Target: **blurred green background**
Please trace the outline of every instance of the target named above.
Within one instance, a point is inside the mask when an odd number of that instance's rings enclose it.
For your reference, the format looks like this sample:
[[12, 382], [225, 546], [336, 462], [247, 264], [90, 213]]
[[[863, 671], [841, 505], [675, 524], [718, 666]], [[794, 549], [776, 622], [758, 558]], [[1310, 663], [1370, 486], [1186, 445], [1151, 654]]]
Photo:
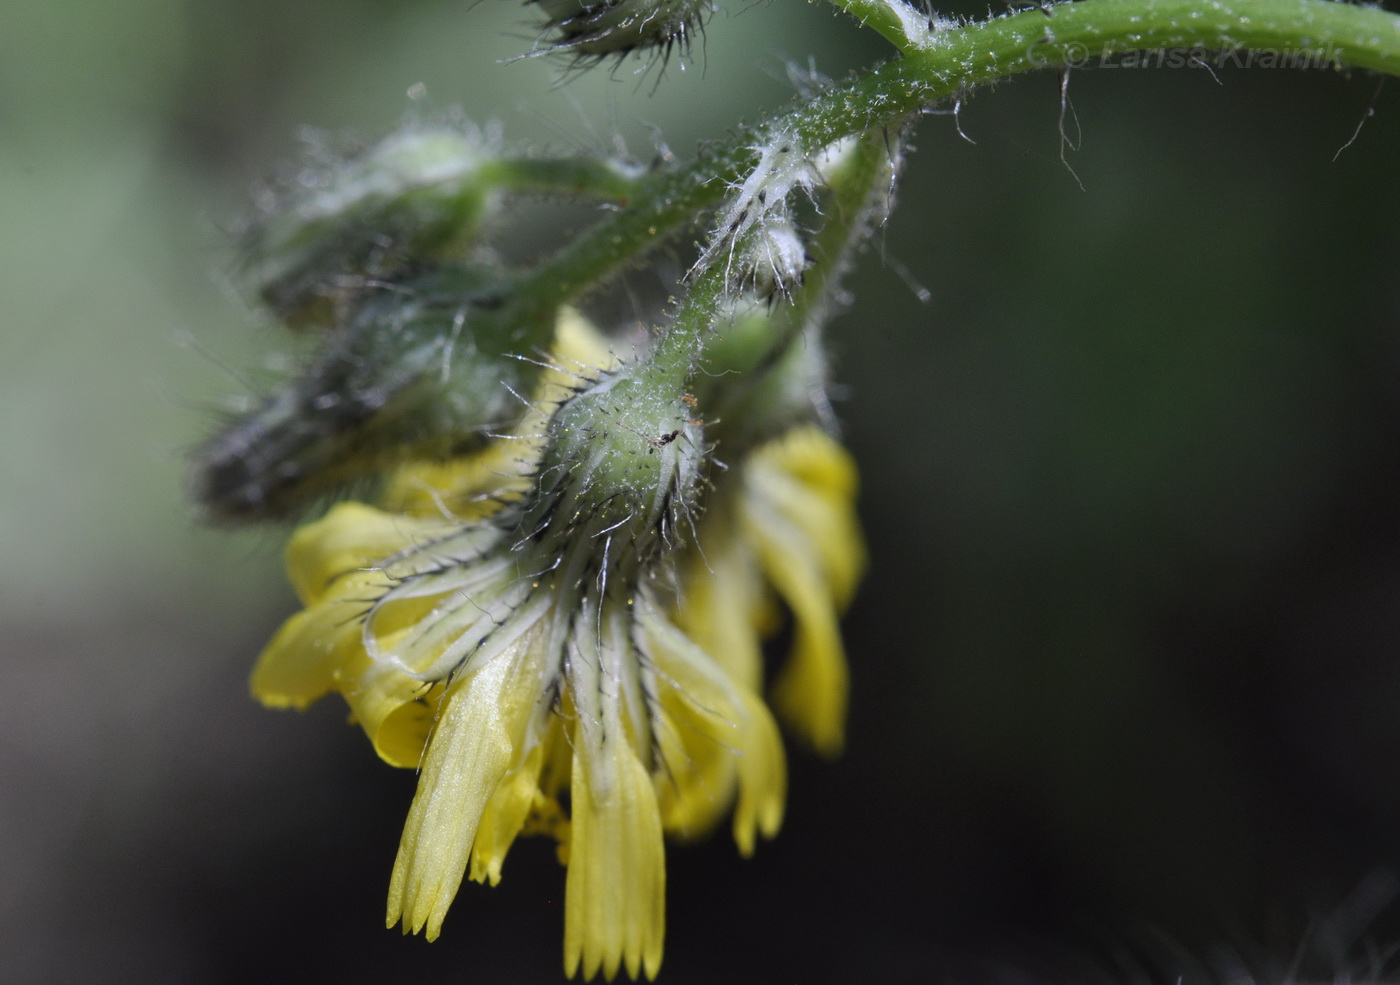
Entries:
[[[795, 751], [787, 829], [747, 862], [721, 841], [671, 851], [666, 982], [1208, 981], [1245, 959], [1284, 968], [1302, 944], [1312, 974], [1331, 974], [1400, 935], [1400, 90], [1384, 88], [1358, 141], [1333, 160], [1372, 102], [1375, 80], [1320, 71], [1118, 69], [1075, 73], [1070, 89], [1083, 139], [1060, 163], [1056, 78], [1031, 76], [977, 95], [960, 114], [923, 120], [895, 214], [848, 282], [855, 300], [834, 326], [847, 437], [861, 462], [872, 569], [847, 626], [854, 685], [848, 755], [830, 764]], [[238, 534], [201, 529], [185, 496], [187, 451], [209, 431], [219, 406], [271, 378], [288, 341], [229, 286], [235, 227], [257, 182], [296, 162], [300, 125], [371, 138], [400, 121], [419, 82], [433, 105], [502, 124], [509, 142], [559, 150], [610, 147], [616, 133], [643, 159], [659, 135], [678, 154], [789, 98], [788, 61], [836, 75], [884, 55], [879, 40], [810, 3], [730, 4], [688, 64], [642, 77], [631, 63], [559, 84], [557, 65], [506, 60], [529, 46], [528, 12], [510, 2], [266, 0], [8, 5], [0, 15], [0, 559], [0, 982], [559, 981], [562, 875], [544, 842], [518, 845], [501, 888], [465, 888], [437, 944], [381, 929], [386, 878], [415, 778], [382, 767], [333, 701], [302, 716], [263, 711], [246, 696], [245, 673], [293, 602], [277, 559], [285, 528]]]

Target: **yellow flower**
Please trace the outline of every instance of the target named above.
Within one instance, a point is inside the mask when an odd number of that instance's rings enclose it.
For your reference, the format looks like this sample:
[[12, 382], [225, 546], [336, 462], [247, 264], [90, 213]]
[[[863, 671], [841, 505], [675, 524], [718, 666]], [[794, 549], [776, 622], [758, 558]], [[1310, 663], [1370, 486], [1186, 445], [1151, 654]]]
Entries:
[[852, 599], [866, 559], [855, 511], [856, 467], [848, 453], [821, 429], [799, 427], [753, 451], [731, 479], [718, 487], [699, 530], [699, 547], [687, 564], [676, 622], [699, 645], [722, 660], [727, 671], [751, 689], [759, 689], [762, 678], [761, 641], [781, 624], [772, 604], [776, 593], [793, 616], [793, 646], [772, 687], [772, 702], [787, 725], [819, 751], [833, 755], [842, 748], [849, 678], [837, 620]]
[[[553, 835], [566, 863], [564, 962], [566, 974], [656, 976], [662, 956], [665, 888], [664, 834], [694, 837], [733, 809], [733, 835], [743, 855], [751, 853], [758, 835], [773, 837], [782, 821], [787, 769], [777, 727], [761, 698], [760, 633], [775, 623], [774, 592], [794, 615], [794, 650], [774, 692], [789, 720], [820, 749], [840, 746], [847, 676], [834, 621], [854, 589], [862, 558], [851, 509], [855, 474], [839, 445], [806, 428], [760, 449], [717, 481], [711, 511], [695, 523], [697, 543], [674, 560], [700, 445], [680, 406], [678, 422], [638, 426], [618, 416], [607, 447], [552, 484], [549, 451], [542, 440], [497, 441], [492, 458], [407, 470], [392, 483], [383, 508], [347, 502], [295, 533], [286, 558], [303, 609], [279, 630], [253, 671], [253, 692], [269, 705], [301, 707], [332, 691], [341, 693], [382, 759], [421, 772], [391, 878], [386, 923], [435, 939], [463, 878], [496, 884], [511, 843], [523, 832]], [[574, 438], [556, 413], [550, 441]], [[630, 478], [604, 496], [611, 469]], [[646, 404], [617, 397], [620, 416]], [[543, 434], [542, 419], [521, 426]]]
[[[760, 701], [674, 626], [649, 583], [599, 595], [571, 580], [585, 551], [565, 556], [552, 572], [523, 562], [495, 524], [446, 525], [349, 503], [298, 533], [288, 554], [295, 581], [308, 607], [277, 634], [254, 672], [254, 691], [267, 703], [302, 706], [329, 690], [340, 690], [382, 757], [396, 765], [422, 767], [391, 883], [387, 921], [434, 938], [463, 876], [495, 883], [512, 840], [528, 825], [553, 831], [567, 849], [565, 964], [567, 972], [655, 974], [660, 962], [664, 917], [663, 829], [685, 824], [684, 807], [737, 785], [747, 818], [742, 839], [774, 833], [782, 811], [784, 765], [775, 725]], [[393, 540], [400, 549], [385, 560], [370, 560]], [[558, 795], [569, 790], [569, 817], [564, 819]]]

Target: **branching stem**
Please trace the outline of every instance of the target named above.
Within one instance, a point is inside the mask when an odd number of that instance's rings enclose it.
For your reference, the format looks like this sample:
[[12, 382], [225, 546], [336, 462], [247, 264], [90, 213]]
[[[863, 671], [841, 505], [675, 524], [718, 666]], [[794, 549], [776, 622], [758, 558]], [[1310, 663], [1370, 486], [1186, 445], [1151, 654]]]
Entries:
[[511, 317], [528, 337], [552, 324], [556, 308], [592, 288], [715, 205], [753, 169], [763, 143], [777, 132], [791, 137], [809, 155], [847, 136], [904, 126], [913, 116], [968, 89], [1036, 69], [1090, 68], [1112, 55], [1133, 50], [1172, 49], [1193, 50], [1233, 59], [1246, 50], [1286, 52], [1343, 70], [1362, 69], [1400, 76], [1400, 16], [1379, 9], [1326, 0], [1085, 0], [1032, 9], [911, 39], [904, 5], [897, 0], [832, 0], [894, 42], [904, 55], [737, 132], [726, 141], [706, 147], [694, 162], [681, 170], [658, 172], [637, 182], [630, 205], [598, 224], [544, 264], [524, 276], [513, 292]]

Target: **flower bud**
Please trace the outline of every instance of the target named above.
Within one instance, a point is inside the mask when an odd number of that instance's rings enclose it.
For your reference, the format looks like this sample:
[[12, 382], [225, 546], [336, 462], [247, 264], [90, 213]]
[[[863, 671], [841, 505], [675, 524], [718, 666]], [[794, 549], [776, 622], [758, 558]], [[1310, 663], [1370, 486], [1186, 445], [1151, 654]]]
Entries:
[[286, 515], [325, 495], [405, 461], [443, 458], [468, 451], [484, 442], [489, 431], [508, 425], [525, 410], [516, 394], [528, 392], [541, 367], [513, 355], [523, 344], [513, 323], [495, 316], [500, 300], [490, 275], [471, 271], [440, 274], [382, 294], [362, 307], [350, 323], [327, 336], [319, 352], [301, 375], [272, 393], [253, 411], [233, 421], [196, 453], [196, 497], [213, 519], [241, 521]]
[[623, 55], [639, 49], [663, 48], [668, 55], [673, 46], [687, 51], [692, 37], [715, 8], [711, 0], [534, 0], [547, 17], [543, 25], [545, 50], [569, 52], [583, 59], [598, 59], [611, 55]]
[[642, 362], [621, 368], [583, 390], [559, 407], [551, 420], [540, 469], [540, 516], [527, 518], [525, 528], [548, 521], [555, 533], [573, 539], [600, 536], [619, 529], [618, 542], [632, 545], [638, 556], [647, 556], [658, 544], [673, 545], [679, 538], [678, 524], [688, 516], [699, 481], [704, 452], [701, 421], [691, 419], [692, 413], [676, 375], [652, 363]]
[[476, 129], [439, 125], [416, 125], [389, 135], [360, 155], [319, 169], [310, 166], [299, 173], [296, 190], [285, 196], [269, 195], [264, 217], [251, 228], [245, 242], [244, 275], [248, 283], [276, 315], [294, 325], [328, 325], [341, 319], [352, 302], [380, 281], [396, 277], [427, 260], [462, 256], [493, 206], [493, 183], [482, 175], [483, 164], [493, 158], [493, 148]]

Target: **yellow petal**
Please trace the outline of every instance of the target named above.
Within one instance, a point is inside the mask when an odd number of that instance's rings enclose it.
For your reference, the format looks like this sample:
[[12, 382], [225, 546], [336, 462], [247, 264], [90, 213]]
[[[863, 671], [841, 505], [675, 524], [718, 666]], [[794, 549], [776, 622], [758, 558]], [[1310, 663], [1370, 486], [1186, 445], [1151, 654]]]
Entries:
[[668, 833], [686, 840], [697, 839], [708, 834], [733, 805], [739, 775], [735, 766], [736, 750], [715, 736], [716, 726], [711, 714], [678, 696], [673, 689], [659, 697], [663, 720], [658, 723], [656, 744], [662, 769], [656, 780], [657, 797], [664, 828]]
[[567, 976], [579, 971], [589, 980], [600, 970], [609, 981], [623, 964], [633, 979], [644, 969], [648, 978], [655, 978], [661, 962], [664, 933], [664, 852], [661, 823], [651, 776], [623, 736], [610, 733], [597, 742], [576, 732], [571, 795], [572, 817], [566, 892], [564, 969]]
[[734, 811], [733, 834], [742, 855], [752, 855], [757, 833], [772, 838], [781, 825], [786, 795], [786, 761], [777, 727], [763, 702], [750, 689], [730, 679], [709, 655], [663, 618], [643, 596], [637, 618], [645, 633], [648, 655], [657, 667], [664, 728], [658, 730], [657, 738], [668, 776], [658, 780], [666, 825], [688, 833], [688, 825], [706, 825], [730, 806], [736, 786], [739, 799]]
[[543, 749], [537, 745], [503, 779], [487, 804], [478, 827], [470, 859], [470, 878], [477, 882], [489, 882], [493, 887], [499, 883], [505, 856], [524, 825], [539, 794], [538, 785]]
[[533, 627], [495, 658], [448, 686], [428, 749], [391, 878], [386, 923], [391, 927], [402, 918], [405, 933], [426, 929], [427, 939], [435, 939], [463, 877], [480, 819], [490, 799], [511, 764], [516, 745], [523, 740], [529, 716], [541, 698], [543, 661], [536, 631]]
[[391, 765], [403, 768], [419, 768], [443, 690], [405, 675], [391, 665], [375, 663], [362, 653], [354, 663], [346, 665], [338, 676], [338, 687], [351, 709], [353, 720], [361, 726], [382, 759]]
[[407, 546], [425, 529], [441, 529], [441, 523], [426, 524], [422, 521], [384, 512], [357, 502], [345, 502], [335, 506], [323, 518], [303, 526], [295, 532], [286, 549], [286, 564], [289, 577], [298, 596], [308, 607], [320, 601], [334, 582], [345, 573], [374, 567], [387, 557]]
[[304, 708], [334, 688], [338, 671], [362, 652], [360, 642], [361, 620], [374, 596], [383, 591], [388, 579], [377, 571], [355, 571], [337, 580], [321, 601], [289, 618], [278, 631], [258, 659], [251, 676], [251, 690], [256, 698], [270, 707]]
[[553, 355], [564, 372], [551, 371], [550, 381], [559, 384], [573, 374], [610, 369], [617, 361], [610, 348], [607, 339], [576, 309], [566, 307], [561, 309], [557, 327]]
[[854, 511], [855, 467], [839, 444], [815, 428], [800, 429], [760, 450], [745, 475], [745, 492], [740, 505], [744, 537], [755, 548], [767, 576], [794, 615], [794, 642], [791, 655], [773, 683], [773, 705], [799, 734], [820, 751], [832, 755], [842, 747], [849, 675], [836, 619], [849, 601], [864, 564], [864, 553]]
[[738, 532], [736, 518], [719, 506], [705, 517], [700, 550], [694, 552], [682, 580], [682, 597], [676, 613], [676, 623], [691, 639], [721, 664], [732, 679], [756, 692], [760, 689], [763, 677], [761, 635], [767, 621], [766, 604], [769, 593], [751, 549]]
[[802, 532], [790, 527], [780, 514], [763, 510], [748, 527], [770, 579], [794, 614], [794, 642], [791, 654], [775, 679], [772, 691], [773, 705], [796, 732], [821, 753], [834, 755], [842, 749], [849, 683], [846, 662], [838, 627], [835, 603], [826, 584], [821, 580], [811, 544]]
[[380, 499], [383, 508], [426, 518], [450, 519], [461, 522], [473, 522], [487, 517], [500, 506], [500, 497], [526, 489], [535, 446], [499, 439], [475, 454], [443, 462], [421, 462], [404, 466], [395, 473]]
[[739, 796], [732, 823], [733, 836], [741, 855], [747, 857], [753, 855], [756, 833], [770, 840], [776, 835], [782, 823], [786, 799], [786, 761], [778, 728], [767, 708], [758, 697], [745, 693], [745, 706], [748, 722], [739, 765]]
[[820, 560], [820, 568], [839, 609], [848, 605], [865, 566], [865, 551], [855, 509], [857, 474], [854, 460], [841, 445], [817, 428], [801, 428], [757, 451], [747, 479], [750, 496], [766, 500], [770, 508], [781, 511], [792, 526], [801, 530], [811, 541]]

